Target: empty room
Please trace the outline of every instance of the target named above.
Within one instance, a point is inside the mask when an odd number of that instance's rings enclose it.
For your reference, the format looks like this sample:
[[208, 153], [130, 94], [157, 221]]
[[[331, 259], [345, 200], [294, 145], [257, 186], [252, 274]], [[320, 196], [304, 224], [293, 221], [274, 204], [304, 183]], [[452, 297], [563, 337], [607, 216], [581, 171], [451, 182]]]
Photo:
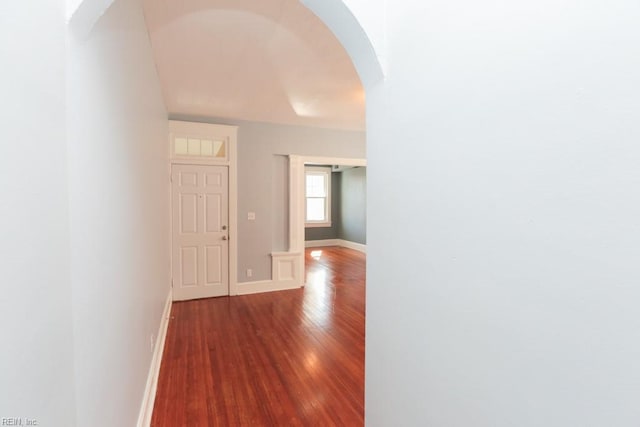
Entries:
[[0, 368], [0, 425], [70, 426], [329, 425], [477, 427], [638, 427], [640, 386], [640, 262], [640, 79], [640, 5], [637, 0], [586, 1], [582, 0], [497, 1], [491, 0], [25, 0], [1, 2], [0, 49], [3, 138], [0, 148], [0, 270], [3, 274]]

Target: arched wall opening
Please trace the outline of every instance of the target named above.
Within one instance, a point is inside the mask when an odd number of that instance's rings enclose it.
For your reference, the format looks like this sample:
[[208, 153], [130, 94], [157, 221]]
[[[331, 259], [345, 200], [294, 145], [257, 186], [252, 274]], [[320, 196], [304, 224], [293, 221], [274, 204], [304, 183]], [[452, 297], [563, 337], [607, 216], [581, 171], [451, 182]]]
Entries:
[[[638, 318], [624, 303], [638, 298], [630, 285], [614, 302], [605, 286], [590, 277], [609, 283], [611, 275], [624, 285], [639, 276], [629, 259], [633, 251], [619, 251], [617, 259], [600, 246], [578, 236], [600, 236], [609, 247], [630, 248], [635, 229], [630, 227], [616, 235], [608, 226], [607, 215], [623, 226], [636, 223], [625, 213], [638, 209], [632, 179], [637, 176], [628, 161], [638, 154], [632, 147], [634, 100], [626, 97], [639, 89], [629, 77], [638, 64], [629, 43], [637, 41], [637, 29], [619, 17], [634, 17], [631, 1], [616, 8], [585, 8], [566, 3], [567, 9], [522, 3], [504, 8], [504, 4], [465, 4], [463, 17], [456, 7], [431, 5], [429, 17], [419, 2], [404, 2], [408, 9], [397, 26], [397, 49], [407, 45], [406, 51], [394, 54], [394, 73], [408, 82], [393, 81], [406, 92], [390, 101], [404, 116], [389, 126], [414, 123], [398, 134], [382, 136], [377, 123], [367, 123], [368, 139], [392, 136], [411, 148], [409, 169], [431, 170], [431, 175], [401, 171], [389, 184], [406, 185], [420, 179], [443, 186], [425, 192], [442, 210], [426, 224], [411, 220], [412, 228], [399, 223], [411, 219], [398, 211], [384, 217], [396, 222], [378, 223], [369, 245], [413, 244], [400, 249], [420, 255], [391, 254], [389, 270], [399, 274], [401, 264], [408, 270], [400, 279], [414, 283], [424, 278], [425, 258], [437, 256], [438, 270], [423, 287], [403, 288], [397, 301], [383, 301], [396, 311], [386, 312], [376, 305], [377, 327], [391, 319], [397, 322], [382, 333], [376, 328], [378, 344], [394, 349], [378, 365], [380, 383], [367, 386], [367, 391], [387, 390], [382, 399], [395, 415], [424, 419], [420, 405], [406, 400], [409, 395], [430, 403], [435, 413], [429, 420], [466, 423], [474, 415], [492, 425], [499, 424], [498, 413], [510, 416], [556, 414], [558, 418], [596, 422], [592, 415], [630, 414], [632, 406], [627, 379], [636, 380], [638, 371], [618, 372], [615, 366], [633, 366], [625, 355], [636, 352], [631, 327]], [[372, 95], [384, 75], [367, 37], [339, 33], [341, 29], [362, 30], [348, 23], [350, 12], [343, 1], [305, 1], [333, 30], [353, 58], [367, 90], [367, 112], [381, 107]], [[439, 133], [420, 127], [425, 120], [425, 103], [408, 104], [416, 92], [425, 93], [436, 80], [443, 95], [433, 102], [448, 128]], [[594, 339], [585, 329], [590, 311], [605, 314], [611, 345], [577, 351], [574, 338]], [[71, 22], [78, 34], [87, 33], [109, 4], [110, 0], [84, 0]], [[425, 25], [437, 31], [475, 28], [479, 31], [455, 31], [455, 37], [439, 40], [416, 56], [411, 50], [416, 36]], [[544, 306], [547, 329], [521, 308], [541, 308], [518, 301], [502, 306], [495, 303], [518, 291], [532, 300], [552, 300], [555, 307]], [[550, 370], [526, 351], [515, 352], [496, 331], [513, 332], [519, 343], [527, 343], [538, 354], [554, 361]], [[470, 342], [496, 344], [472, 363]], [[447, 53], [439, 68], [427, 72], [424, 66], [434, 52]], [[618, 276], [610, 267], [565, 256], [579, 250], [584, 258], [620, 266]], [[484, 280], [493, 289], [482, 289], [475, 300], [466, 299], [472, 286]], [[411, 343], [419, 333], [440, 345], [428, 349]], [[490, 221], [498, 209], [485, 203], [488, 199], [501, 202], [505, 221]], [[550, 228], [564, 239], [546, 247], [543, 238]], [[406, 203], [401, 206], [413, 214], [431, 207], [425, 203]], [[383, 226], [399, 228], [399, 237], [383, 241]], [[560, 275], [568, 293], [560, 296], [550, 277]], [[461, 338], [453, 342], [442, 326], [457, 326]], [[553, 342], [542, 339], [562, 324], [555, 351]], [[474, 310], [452, 319], [461, 300]], [[514, 375], [506, 375], [498, 360], [510, 360]], [[540, 232], [513, 219], [524, 218], [538, 225]], [[570, 298], [578, 293], [583, 311], [576, 310]], [[558, 139], [552, 148], [539, 145], [551, 136]], [[602, 348], [628, 348], [614, 357]], [[574, 168], [567, 174], [561, 147]], [[424, 295], [442, 297], [426, 307]], [[377, 247], [369, 255], [382, 261], [382, 250]], [[607, 206], [629, 206], [612, 215]], [[590, 286], [588, 295], [579, 284], [581, 276]], [[567, 390], [574, 396], [573, 405], [565, 405]], [[350, 44], [351, 37], [364, 42], [365, 48]], [[475, 388], [464, 387], [470, 377], [477, 381]], [[374, 172], [381, 166], [370, 159], [369, 168]], [[485, 411], [486, 403], [496, 405], [497, 411]], [[377, 369], [368, 354], [367, 369]], [[589, 203], [570, 207], [571, 199]], [[435, 330], [413, 329], [429, 323]], [[477, 242], [488, 242], [489, 255]], [[564, 249], [556, 259], [549, 250]], [[450, 206], [442, 204], [442, 195], [449, 196]], [[567, 227], [561, 228], [558, 218], [567, 219]], [[514, 247], [511, 237], [524, 236]], [[460, 99], [453, 107], [440, 103]], [[596, 409], [589, 401], [606, 402]], [[442, 154], [449, 155], [450, 163], [442, 163]], [[417, 247], [429, 238], [429, 248]], [[529, 150], [521, 157], [515, 148]], [[376, 183], [381, 183], [382, 174], [375, 173]], [[593, 82], [621, 83], [600, 86]], [[558, 167], [538, 174], [550, 165]], [[569, 325], [567, 312], [575, 316]], [[567, 380], [558, 388], [558, 378]], [[615, 142], [619, 152], [610, 150]], [[393, 364], [393, 373], [384, 370]]]
[[[351, 58], [363, 84], [366, 90], [385, 78], [381, 60], [383, 56], [382, 47], [375, 47], [366, 31], [343, 0], [299, 0], [320, 18], [335, 35], [341, 43]], [[114, 0], [68, 0], [66, 16], [70, 26], [78, 37], [82, 38], [88, 34]]]
[[[343, 45], [354, 65], [367, 92], [383, 81], [383, 71], [377, 54], [367, 34], [346, 4], [342, 0], [333, 1], [308, 1], [302, 2], [325, 23]], [[69, 20], [69, 27], [73, 36], [79, 43], [72, 40], [69, 46], [69, 55], [74, 64], [70, 69], [69, 80], [74, 84], [69, 93], [77, 92], [84, 82], [83, 77], [92, 78], [100, 73], [100, 55], [93, 56], [90, 50], [94, 42], [87, 46], [82, 46], [82, 41], [90, 37], [92, 32], [98, 26], [105, 25], [102, 18], [110, 14], [113, 0], [85, 0], [77, 4]], [[70, 175], [71, 189], [72, 196], [77, 196], [72, 204], [72, 221], [75, 212], [82, 212], [85, 208], [77, 209], [81, 194], [89, 190], [82, 187], [80, 176], [91, 168], [88, 163], [82, 164], [91, 158], [90, 152], [81, 147], [81, 127], [75, 118], [69, 131], [72, 135], [71, 164], [74, 169]], [[110, 355], [100, 354], [90, 349], [91, 354], [104, 366], [111, 366], [115, 370], [124, 371], [128, 368], [124, 360], [129, 356], [121, 354], [117, 355], [117, 361]], [[80, 290], [75, 294], [77, 302], [83, 298], [92, 299], [96, 296], [94, 290], [86, 290], [81, 285], [89, 276], [89, 268], [82, 267], [83, 272], [74, 274], [73, 285]], [[78, 402], [78, 421], [83, 422], [89, 419], [91, 412], [92, 399], [84, 393], [79, 393]], [[75, 304], [74, 310], [78, 312], [75, 322], [80, 332], [76, 337], [83, 341], [86, 334], [90, 334], [88, 325], [83, 326], [79, 325], [84, 315], [81, 304]], [[155, 318], [162, 314], [162, 301], [155, 302], [153, 311], [146, 308], [141, 310], [146, 316], [145, 322], [153, 324]], [[82, 365], [76, 369], [80, 384], [76, 389], [82, 391], [86, 389], [90, 376], [86, 373], [90, 367]], [[130, 398], [135, 399], [141, 382], [134, 378], [129, 385], [133, 385]], [[80, 345], [76, 351], [76, 360], [88, 359], [84, 346]], [[161, 336], [152, 333], [146, 340], [144, 344], [158, 347], [155, 337]], [[72, 111], [77, 112], [82, 110], [75, 97], [71, 96]], [[89, 74], [80, 73], [78, 79], [77, 68], [78, 63], [81, 69], [86, 66], [93, 68]], [[102, 159], [96, 158], [96, 167], [92, 168], [91, 173], [100, 172]], [[123, 7], [125, 13], [136, 8], [130, 5], [117, 4], [113, 6]], [[71, 240], [76, 242], [81, 235], [80, 231], [73, 231]], [[148, 408], [146, 413], [141, 413], [139, 420], [148, 419], [150, 413]], [[76, 266], [82, 265], [83, 254], [79, 254], [78, 260], [74, 261]], [[113, 54], [112, 47], [104, 45], [99, 48], [107, 49], [109, 55]], [[373, 97], [367, 97], [367, 111], [371, 106]], [[127, 155], [123, 145], [122, 158], [125, 163]], [[123, 122], [123, 127], [134, 128], [133, 124]], [[121, 347], [122, 343], [114, 341], [112, 347]], [[109, 117], [109, 111], [103, 111], [101, 117]], [[147, 392], [153, 388], [153, 384], [147, 384]], [[122, 69], [126, 73], [133, 73], [131, 69]], [[96, 121], [96, 129], [104, 125]], [[159, 364], [159, 360], [153, 359], [151, 364]], [[133, 346], [130, 354], [136, 354]], [[76, 56], [81, 57], [80, 61], [75, 61]], [[100, 378], [98, 383], [104, 382], [104, 378]], [[160, 171], [155, 167], [154, 174]], [[97, 59], [95, 65], [90, 62]], [[116, 251], [111, 251], [109, 255], [113, 255]], [[92, 85], [96, 82], [85, 82]], [[117, 412], [114, 406], [112, 412]], [[125, 92], [123, 87], [121, 93]]]

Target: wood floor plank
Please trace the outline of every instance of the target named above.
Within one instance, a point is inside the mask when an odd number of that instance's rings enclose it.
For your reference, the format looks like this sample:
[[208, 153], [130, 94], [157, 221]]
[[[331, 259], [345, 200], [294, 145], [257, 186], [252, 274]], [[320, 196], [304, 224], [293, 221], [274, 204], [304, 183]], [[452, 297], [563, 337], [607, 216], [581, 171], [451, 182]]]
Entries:
[[340, 247], [306, 249], [307, 282], [303, 289], [244, 296], [226, 297], [174, 303], [160, 373], [152, 422], [153, 427], [244, 426], [359, 426], [364, 424], [365, 257], [363, 253]]

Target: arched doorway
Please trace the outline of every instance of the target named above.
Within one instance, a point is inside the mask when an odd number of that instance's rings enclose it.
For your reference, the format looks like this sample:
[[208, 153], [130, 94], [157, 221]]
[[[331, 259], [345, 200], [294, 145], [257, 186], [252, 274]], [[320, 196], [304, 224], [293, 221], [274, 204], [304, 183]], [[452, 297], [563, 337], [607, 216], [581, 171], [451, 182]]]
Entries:
[[[357, 21], [343, 2], [335, 2], [331, 3], [309, 3], [308, 6], [322, 18], [323, 16], [330, 20], [335, 18], [336, 22], [327, 24], [345, 45], [366, 87], [374, 85], [382, 79], [381, 67], [380, 67], [371, 44]], [[70, 21], [70, 25], [77, 38], [81, 39], [90, 33], [95, 24], [100, 22], [100, 17], [110, 7], [111, 1], [87, 0], [79, 4]], [[153, 334], [150, 341], [153, 347], [154, 339]], [[73, 44], [70, 51], [76, 48]]]

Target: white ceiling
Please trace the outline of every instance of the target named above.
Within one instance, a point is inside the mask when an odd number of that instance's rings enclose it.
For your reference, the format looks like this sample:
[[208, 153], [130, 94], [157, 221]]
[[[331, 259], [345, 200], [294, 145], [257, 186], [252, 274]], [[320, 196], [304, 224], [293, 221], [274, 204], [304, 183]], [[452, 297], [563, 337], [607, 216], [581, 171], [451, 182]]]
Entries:
[[297, 0], [144, 0], [145, 15], [166, 105], [171, 115], [181, 115], [222, 118], [345, 129], [364, 130], [364, 91], [353, 65], [340, 43], [316, 16]]

